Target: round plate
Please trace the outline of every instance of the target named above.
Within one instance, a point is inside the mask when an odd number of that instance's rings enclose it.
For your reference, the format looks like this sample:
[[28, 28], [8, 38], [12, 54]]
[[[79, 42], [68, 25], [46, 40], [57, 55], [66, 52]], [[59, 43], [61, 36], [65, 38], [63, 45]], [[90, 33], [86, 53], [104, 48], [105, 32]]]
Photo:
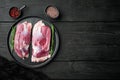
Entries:
[[10, 30], [8, 36], [8, 40], [7, 38], [8, 42], [8, 48], [10, 52], [11, 55], [17, 63], [23, 66], [32, 68], [41, 67], [45, 65], [53, 59], [57, 52], [59, 45], [59, 38], [58, 33], [55, 27], [54, 28], [54, 49], [52, 50], [54, 50], [50, 58], [46, 60], [43, 62], [31, 62], [31, 57], [32, 53], [31, 44], [30, 46], [29, 53], [30, 51], [29, 55], [30, 54], [28, 58], [24, 59], [24, 60], [19, 57], [18, 56], [15, 52], [14, 49], [12, 51], [10, 45], [11, 32], [14, 26], [15, 28], [19, 22], [20, 23], [21, 23], [25, 21], [31, 22], [32, 24], [33, 25], [40, 20], [42, 20], [45, 24], [46, 25], [50, 27], [51, 28], [52, 23], [49, 22], [42, 19], [43, 18], [32, 16], [28, 16], [30, 17], [26, 17], [19, 20], [12, 26]]

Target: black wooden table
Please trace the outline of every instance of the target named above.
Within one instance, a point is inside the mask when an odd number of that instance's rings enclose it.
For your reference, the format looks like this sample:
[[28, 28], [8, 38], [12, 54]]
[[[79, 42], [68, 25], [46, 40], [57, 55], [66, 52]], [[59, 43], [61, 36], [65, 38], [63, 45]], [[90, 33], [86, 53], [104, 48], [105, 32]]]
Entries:
[[16, 21], [11, 18], [8, 13], [9, 9], [14, 6], [20, 7], [24, 4], [28, 6], [23, 11], [23, 16], [20, 18], [27, 16], [38, 16], [42, 17], [44, 13], [44, 9], [49, 5], [53, 5], [57, 6], [60, 10], [61, 14], [61, 17], [57, 20], [53, 22], [58, 30], [60, 37], [60, 48], [57, 55], [52, 62], [45, 66], [39, 69], [50, 78], [55, 79], [103, 79], [120, 78], [120, 47], [120, 0], [67, 0], [16, 0], [0, 0], [0, 54], [1, 56], [6, 58], [11, 61], [13, 60], [10, 55], [7, 46], [7, 36], [12, 24]]

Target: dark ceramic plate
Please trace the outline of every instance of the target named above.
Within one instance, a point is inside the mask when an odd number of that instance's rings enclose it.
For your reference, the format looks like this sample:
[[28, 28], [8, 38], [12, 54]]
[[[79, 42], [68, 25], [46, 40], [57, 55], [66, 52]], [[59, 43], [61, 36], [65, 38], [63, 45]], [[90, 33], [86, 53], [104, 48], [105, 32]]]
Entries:
[[54, 48], [53, 46], [53, 52], [50, 58], [43, 62], [31, 62], [32, 47], [30, 44], [29, 54], [30, 54], [28, 58], [24, 59], [24, 60], [19, 57], [18, 56], [15, 52], [14, 49], [11, 49], [10, 42], [11, 34], [11, 30], [12, 32], [13, 27], [16, 27], [18, 23], [21, 23], [25, 21], [31, 22], [33, 26], [37, 21], [42, 20], [45, 24], [45, 25], [49, 26], [51, 28], [52, 23], [49, 22], [39, 17], [31, 16], [30, 17], [26, 17], [19, 20], [12, 26], [10, 30], [8, 36], [8, 40], [7, 38], [8, 42], [8, 48], [10, 52], [11, 55], [16, 62], [21, 65], [26, 67], [33, 68], [41, 67], [45, 65], [51, 61], [55, 56], [57, 53], [57, 52], [59, 45], [59, 38], [58, 33], [54, 25], [54, 46], [53, 44]]

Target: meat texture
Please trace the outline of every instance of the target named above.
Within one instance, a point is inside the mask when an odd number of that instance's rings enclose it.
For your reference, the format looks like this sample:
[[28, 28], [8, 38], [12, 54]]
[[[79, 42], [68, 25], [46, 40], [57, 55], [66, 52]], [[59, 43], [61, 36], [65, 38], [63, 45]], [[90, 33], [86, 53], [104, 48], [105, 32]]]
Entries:
[[31, 36], [31, 32], [32, 24], [27, 22], [26, 20], [25, 22], [21, 23], [18, 24], [16, 30], [14, 41], [14, 49], [18, 56], [23, 59], [26, 58], [28, 58], [29, 54], [29, 47], [30, 43], [31, 39], [30, 41]]
[[32, 56], [31, 61], [34, 62], [42, 62], [49, 58], [50, 58], [50, 53], [49, 55], [50, 51], [50, 43], [51, 35], [51, 31], [50, 27], [46, 26], [42, 21], [38, 21], [34, 26], [33, 28], [32, 37]]

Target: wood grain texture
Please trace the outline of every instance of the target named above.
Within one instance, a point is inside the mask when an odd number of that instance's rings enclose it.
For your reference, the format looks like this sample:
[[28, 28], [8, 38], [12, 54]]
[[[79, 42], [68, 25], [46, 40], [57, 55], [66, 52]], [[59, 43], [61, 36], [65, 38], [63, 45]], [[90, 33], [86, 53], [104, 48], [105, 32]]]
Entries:
[[7, 41], [8, 33], [11, 27], [10, 23], [0, 23], [0, 56], [1, 56], [9, 60], [13, 60], [8, 50], [7, 43]]
[[[101, 1], [93, 0], [61, 0], [63, 1], [59, 0], [36, 0], [32, 1], [32, 0], [31, 1], [27, 0], [20, 0], [19, 2], [16, 0], [2, 0], [0, 3], [0, 9], [2, 12], [0, 14], [0, 21], [14, 21], [13, 19], [9, 17], [9, 9], [14, 6], [20, 7], [24, 4], [28, 5], [26, 6], [28, 7], [23, 10], [23, 16], [21, 17], [28, 16], [43, 16], [41, 15], [45, 13], [44, 12], [45, 8], [49, 5], [54, 5], [58, 7], [60, 9], [61, 15], [60, 19], [57, 20], [60, 21], [120, 21], [120, 2], [119, 0], [115, 0], [114, 2], [111, 0], [99, 0]], [[3, 15], [4, 13], [4, 17]]]
[[[72, 61], [77, 60], [75, 61], [84, 60], [97, 60], [101, 61], [114, 60], [120, 60], [120, 41], [120, 35], [119, 37], [120, 31], [120, 24], [118, 23], [89, 23], [69, 22], [56, 22], [58, 23], [54, 23], [59, 33], [60, 37], [60, 48], [57, 55], [55, 59], [55, 61]], [[0, 48], [0, 50], [3, 54], [6, 51], [7, 54], [9, 54], [8, 50], [6, 50], [7, 48], [7, 35], [9, 30], [13, 23], [1, 23], [0, 26], [0, 34], [3, 36], [0, 36], [0, 42], [2, 42]]]
[[100, 60], [102, 61], [107, 60], [119, 60], [120, 54], [119, 56], [120, 50], [120, 36], [119, 38], [120, 24], [118, 23], [81, 23], [77, 22], [73, 23], [61, 22], [63, 23], [55, 23], [56, 26], [59, 32], [60, 36], [60, 40], [62, 44], [60, 44], [60, 49], [58, 55], [57, 60], [90, 60]]
[[89, 62], [83, 61], [85, 62], [78, 61], [80, 62], [58, 62], [60, 63], [56, 62], [52, 62], [46, 66], [40, 69], [36, 69], [35, 71], [40, 71], [46, 74], [49, 78], [54, 79], [120, 79], [119, 75], [120, 73], [120, 68], [119, 70], [120, 64], [120, 62]]
[[23, 10], [23, 14], [21, 18], [27, 16], [38, 16], [43, 17], [45, 13], [44, 12], [45, 8], [49, 5], [54, 5], [59, 8], [61, 14], [59, 19], [54, 22], [55, 25], [59, 33], [60, 37], [60, 47], [58, 53], [53, 61], [47, 65], [41, 68], [35, 69], [33, 70], [37, 71], [42, 72], [52, 79], [114, 79], [119, 78], [120, 80], [119, 74], [120, 76], [120, 35], [120, 0], [18, 0], [20, 1], [14, 0], [0, 0], [0, 52], [0, 56], [4, 57], [12, 62], [13, 60], [10, 55], [7, 46], [7, 36], [10, 29], [12, 25], [16, 20], [12, 19], [9, 15], [9, 9], [14, 6], [21, 7], [24, 3], [28, 6]]

